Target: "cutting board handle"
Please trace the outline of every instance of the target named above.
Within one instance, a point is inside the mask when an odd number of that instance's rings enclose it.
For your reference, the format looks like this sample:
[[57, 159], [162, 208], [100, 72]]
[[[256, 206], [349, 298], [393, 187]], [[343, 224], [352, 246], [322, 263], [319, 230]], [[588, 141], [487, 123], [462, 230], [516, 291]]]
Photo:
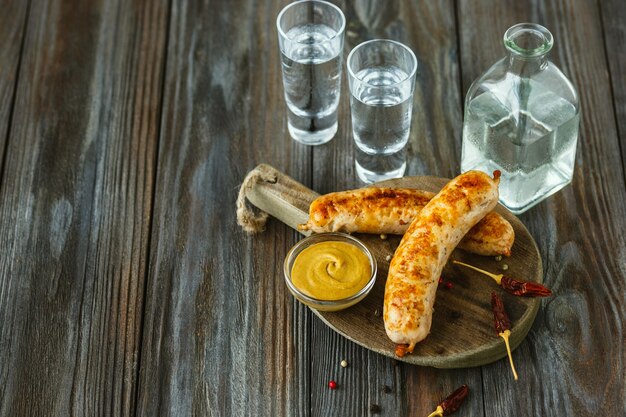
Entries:
[[[238, 222], [246, 231], [253, 232], [262, 231], [267, 215], [271, 215], [304, 235], [311, 233], [298, 230], [298, 225], [308, 222], [308, 212], [311, 202], [320, 195], [268, 164], [260, 164], [248, 173], [241, 186], [237, 203], [237, 214]], [[263, 212], [255, 215], [246, 204], [246, 200]]]

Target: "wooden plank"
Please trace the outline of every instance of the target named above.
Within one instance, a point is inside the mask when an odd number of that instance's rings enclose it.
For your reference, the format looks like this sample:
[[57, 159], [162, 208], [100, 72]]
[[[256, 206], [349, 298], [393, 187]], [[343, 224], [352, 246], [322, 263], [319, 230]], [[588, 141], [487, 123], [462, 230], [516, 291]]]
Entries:
[[552, 58], [579, 89], [581, 103], [582, 119], [574, 179], [572, 184], [521, 216], [540, 247], [545, 269], [545, 281], [556, 292], [553, 298], [544, 302], [531, 333], [515, 355], [521, 380], [516, 383], [505, 377], [508, 365], [505, 361], [484, 367], [485, 414], [503, 416], [532, 415], [552, 416], [625, 415], [624, 345], [623, 340], [626, 313], [622, 296], [626, 290], [624, 263], [626, 248], [623, 232], [626, 228], [626, 189], [615, 122], [598, 6], [596, 2], [569, 0], [537, 2], [530, 4], [483, 1], [463, 1], [459, 10], [464, 92], [471, 82], [503, 55], [502, 34], [513, 24], [529, 20], [543, 24], [554, 34], [555, 44]]
[[[461, 106], [455, 14], [455, 2], [446, 0], [422, 2], [412, 1], [395, 2], [354, 0], [337, 2], [348, 18], [345, 55], [360, 42], [375, 38], [388, 38], [400, 41], [412, 48], [418, 59], [418, 71], [412, 125], [408, 149], [408, 164], [407, 175], [431, 175], [451, 177], [458, 173], [460, 150]], [[382, 406], [381, 415], [427, 415], [438, 401], [463, 383], [469, 384], [474, 392], [462, 409], [469, 415], [482, 415], [481, 372], [479, 368], [466, 371], [449, 372], [403, 364], [368, 351], [338, 335], [319, 320], [313, 320], [312, 347], [313, 358], [312, 381], [312, 415], [368, 415], [371, 403]], [[311, 188], [320, 193], [354, 188], [364, 185], [358, 182], [354, 170], [354, 149], [350, 127], [349, 94], [345, 81], [340, 106], [339, 131], [336, 138], [326, 146], [314, 148], [313, 181]], [[354, 364], [346, 374], [347, 382], [342, 382], [342, 390], [330, 393], [325, 384], [331, 376], [337, 375], [338, 363], [344, 356]], [[392, 394], [381, 393], [382, 384], [392, 388]]]
[[246, 173], [260, 162], [270, 162], [306, 185], [310, 180], [310, 149], [295, 143], [288, 137], [275, 20], [285, 1], [259, 2], [251, 0], [228, 2], [173, 1], [168, 50], [151, 251], [148, 279], [137, 415], [221, 415], [226, 416], [307, 414], [309, 409], [309, 312], [292, 300], [281, 278], [284, 255], [295, 242], [296, 233], [278, 222], [270, 222], [264, 234], [247, 236], [235, 222], [235, 203], [239, 186]]
[[620, 141], [622, 157], [622, 165], [626, 171], [626, 54], [623, 47], [626, 43], [626, 2], [618, 0], [607, 0], [599, 3], [603, 24], [605, 45], [607, 54], [608, 66], [610, 74], [614, 108]]
[[26, 16], [29, 4], [29, 1], [22, 1], [2, 0], [0, 3], [0, 9], [2, 12], [0, 15], [0, 64], [0, 108], [0, 179], [1, 181], [6, 143], [6, 139], [8, 136], [10, 123], [17, 85], [17, 77], [21, 54], [22, 46], [26, 24]]
[[0, 199], [0, 361], [0, 416], [57, 415], [133, 415], [139, 339], [156, 148], [167, 9], [163, 3], [143, 1], [106, 1], [75, 3], [59, 1], [33, 1], [29, 17]]

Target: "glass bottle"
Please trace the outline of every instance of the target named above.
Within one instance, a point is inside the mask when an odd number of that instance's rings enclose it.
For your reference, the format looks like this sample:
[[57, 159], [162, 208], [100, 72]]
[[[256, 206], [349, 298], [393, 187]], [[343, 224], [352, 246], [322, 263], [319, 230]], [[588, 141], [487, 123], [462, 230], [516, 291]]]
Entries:
[[500, 202], [515, 214], [520, 214], [562, 188], [571, 181], [574, 167], [579, 125], [579, 105], [577, 93], [572, 84], [554, 64], [548, 60], [548, 54], [553, 45], [553, 37], [547, 29], [537, 24], [521, 23], [509, 28], [504, 35], [504, 42], [508, 55], [497, 62], [471, 85], [466, 97], [465, 106], [461, 171], [476, 169], [491, 173], [498, 168], [502, 173], [500, 188]]

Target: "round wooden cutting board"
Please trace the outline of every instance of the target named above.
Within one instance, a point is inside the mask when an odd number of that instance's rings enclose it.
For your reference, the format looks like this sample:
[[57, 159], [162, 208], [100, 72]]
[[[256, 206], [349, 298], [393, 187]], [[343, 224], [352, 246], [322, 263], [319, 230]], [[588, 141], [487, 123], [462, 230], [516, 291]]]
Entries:
[[[377, 235], [354, 234], [365, 243], [376, 257], [378, 264], [377, 280], [374, 288], [364, 300], [352, 307], [338, 312], [322, 312], [313, 310], [326, 324], [343, 336], [368, 349], [412, 364], [442, 368], [456, 368], [478, 366], [496, 361], [506, 356], [504, 341], [495, 332], [490, 302], [492, 292], [497, 292], [502, 297], [512, 325], [510, 340], [512, 349], [516, 348], [528, 333], [539, 309], [540, 299], [516, 297], [503, 291], [492, 279], [470, 269], [452, 264], [453, 259], [468, 263], [496, 274], [503, 273], [510, 277], [529, 281], [542, 282], [542, 264], [536, 244], [523, 224], [503, 206], [499, 205], [495, 210], [513, 225], [516, 237], [511, 256], [498, 261], [493, 257], [478, 256], [459, 250], [454, 251], [442, 274], [444, 280], [453, 283], [450, 289], [441, 284], [438, 289], [431, 331], [428, 337], [417, 345], [413, 353], [400, 358], [395, 355], [395, 344], [386, 336], [382, 316], [384, 290], [389, 264], [387, 257], [393, 254], [402, 237], [390, 235], [385, 241]], [[309, 204], [319, 195], [269, 165], [261, 164], [249, 173], [257, 180], [246, 182], [246, 196], [251, 203], [297, 230], [297, 225], [307, 221]], [[438, 192], [449, 180], [435, 177], [407, 177], [374, 184], [380, 187], [406, 187]], [[504, 264], [509, 267], [503, 272]]]
[[[468, 263], [497, 274], [502, 273], [514, 278], [542, 283], [542, 262], [535, 242], [523, 224], [503, 206], [499, 205], [495, 210], [513, 225], [516, 237], [511, 256], [498, 261], [494, 258], [470, 254], [461, 250], [454, 250], [442, 274], [444, 280], [453, 283], [449, 290], [443, 284], [438, 287], [431, 332], [425, 340], [417, 345], [413, 353], [400, 358], [395, 355], [395, 344], [386, 336], [382, 316], [384, 290], [389, 264], [385, 257], [393, 254], [400, 240], [400, 236], [390, 236], [384, 241], [379, 236], [357, 235], [376, 256], [378, 264], [377, 282], [368, 297], [354, 307], [338, 312], [324, 312], [313, 310], [326, 324], [345, 337], [366, 348], [387, 356], [412, 364], [442, 368], [458, 368], [484, 365], [498, 360], [506, 356], [504, 342], [495, 332], [492, 312], [490, 304], [491, 293], [495, 292], [502, 297], [512, 325], [510, 341], [512, 349], [516, 348], [526, 336], [532, 325], [540, 305], [540, 299], [517, 297], [504, 292], [492, 279], [470, 269], [452, 264], [453, 259]], [[378, 183], [373, 186], [411, 188], [438, 192], [448, 180], [434, 177], [407, 177]], [[508, 265], [508, 270], [502, 271], [503, 265]]]

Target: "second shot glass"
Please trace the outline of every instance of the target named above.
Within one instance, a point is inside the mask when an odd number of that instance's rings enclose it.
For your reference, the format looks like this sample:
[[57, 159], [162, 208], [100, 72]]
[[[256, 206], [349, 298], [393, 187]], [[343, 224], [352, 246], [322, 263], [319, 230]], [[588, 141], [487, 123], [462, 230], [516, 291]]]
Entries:
[[353, 138], [357, 147], [355, 165], [357, 175], [363, 182], [370, 183], [392, 178], [402, 177], [406, 169], [406, 146], [409, 138], [417, 64], [416, 56], [408, 47], [396, 41], [378, 39], [361, 43], [350, 52], [347, 61]]

